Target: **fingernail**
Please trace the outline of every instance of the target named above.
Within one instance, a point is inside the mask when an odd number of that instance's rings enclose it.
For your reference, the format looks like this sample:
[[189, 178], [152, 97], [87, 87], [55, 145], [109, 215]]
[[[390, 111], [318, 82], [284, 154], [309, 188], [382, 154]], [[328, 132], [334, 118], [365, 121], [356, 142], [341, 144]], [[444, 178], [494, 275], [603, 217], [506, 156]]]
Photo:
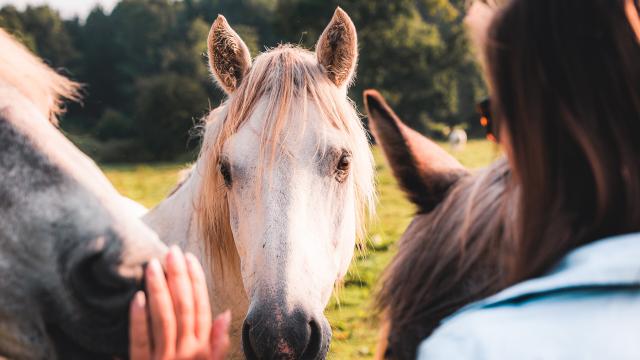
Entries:
[[169, 263], [176, 264], [183, 255], [181, 250], [178, 246], [174, 245], [172, 246], [171, 246], [168, 254], [167, 255], [167, 262]]
[[147, 268], [148, 276], [153, 277], [157, 277], [162, 272], [160, 264], [158, 260], [154, 258], [148, 263]]
[[232, 317], [231, 312], [229, 309], [225, 311], [222, 316], [224, 321], [227, 326], [230, 324]]
[[186, 253], [185, 256], [188, 266], [194, 267], [192, 266], [199, 264], [199, 262], [195, 256], [191, 253]]
[[145, 308], [146, 304], [146, 299], [145, 295], [143, 291], [137, 291], [134, 298], [134, 303], [136, 307], [141, 308]]

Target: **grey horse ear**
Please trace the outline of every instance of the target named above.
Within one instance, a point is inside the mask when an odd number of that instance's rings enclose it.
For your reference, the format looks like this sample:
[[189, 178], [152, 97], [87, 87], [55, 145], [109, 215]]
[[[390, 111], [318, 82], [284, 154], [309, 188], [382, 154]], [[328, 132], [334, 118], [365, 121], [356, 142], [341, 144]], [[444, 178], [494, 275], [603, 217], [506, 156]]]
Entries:
[[382, 147], [383, 151], [395, 177], [412, 202], [418, 206], [420, 212], [426, 213], [432, 210], [445, 198], [448, 191], [459, 179], [470, 173], [452, 156], [434, 142], [405, 125], [389, 106], [381, 95], [376, 90], [365, 90], [364, 95], [364, 101], [369, 118], [369, 126], [378, 144]]
[[347, 13], [338, 6], [329, 24], [325, 29], [318, 41], [316, 47], [316, 53], [318, 61], [321, 64], [330, 80], [337, 86], [349, 85], [354, 76], [358, 55], [358, 50], [357, 33], [354, 25]]
[[251, 66], [251, 56], [248, 48], [237, 33], [230, 27], [224, 16], [218, 15], [212, 26], [208, 36], [208, 54], [210, 69], [222, 89], [229, 93], [231, 93], [237, 89], [241, 82], [248, 72]]

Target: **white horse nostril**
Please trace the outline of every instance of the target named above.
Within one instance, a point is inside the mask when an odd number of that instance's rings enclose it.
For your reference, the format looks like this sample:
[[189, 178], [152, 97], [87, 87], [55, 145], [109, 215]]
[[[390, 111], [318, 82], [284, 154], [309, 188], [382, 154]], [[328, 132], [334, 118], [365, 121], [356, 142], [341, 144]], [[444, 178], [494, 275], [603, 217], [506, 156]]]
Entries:
[[300, 359], [317, 359], [324, 358], [328, 349], [328, 341], [331, 337], [324, 334], [331, 332], [327, 322], [325, 332], [323, 324], [300, 309], [296, 309], [292, 312], [287, 314], [276, 321], [275, 314], [281, 312], [266, 304], [262, 309], [255, 309], [251, 311], [243, 325], [242, 340], [245, 356], [249, 359], [267, 358]]
[[314, 319], [309, 322], [310, 336], [309, 341], [305, 350], [303, 354], [303, 359], [315, 359], [321, 351], [322, 347], [322, 330], [320, 326], [317, 321]]

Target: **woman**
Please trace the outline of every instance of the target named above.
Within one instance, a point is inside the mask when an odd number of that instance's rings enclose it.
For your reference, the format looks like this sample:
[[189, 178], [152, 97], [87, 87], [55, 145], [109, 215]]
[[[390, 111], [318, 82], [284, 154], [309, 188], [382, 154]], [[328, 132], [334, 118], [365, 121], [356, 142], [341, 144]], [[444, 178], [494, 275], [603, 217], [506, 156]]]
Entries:
[[640, 217], [640, 38], [640, 20], [637, 0], [511, 0], [495, 14], [486, 39], [484, 59], [490, 89], [493, 129], [508, 158], [512, 172], [510, 190], [517, 208], [514, 221], [505, 231], [503, 251], [495, 255], [495, 261], [501, 271], [501, 292], [464, 308], [442, 322], [441, 326], [420, 345], [418, 359], [640, 359]]
[[145, 272], [146, 294], [141, 291], [136, 294], [130, 308], [130, 359], [135, 360], [168, 359], [211, 360], [224, 360], [229, 346], [228, 330], [231, 317], [228, 311], [220, 315], [212, 322], [211, 313], [205, 277], [202, 267], [194, 256], [190, 254], [184, 255], [179, 248], [173, 246], [166, 257], [166, 275], [157, 259], [150, 261]]

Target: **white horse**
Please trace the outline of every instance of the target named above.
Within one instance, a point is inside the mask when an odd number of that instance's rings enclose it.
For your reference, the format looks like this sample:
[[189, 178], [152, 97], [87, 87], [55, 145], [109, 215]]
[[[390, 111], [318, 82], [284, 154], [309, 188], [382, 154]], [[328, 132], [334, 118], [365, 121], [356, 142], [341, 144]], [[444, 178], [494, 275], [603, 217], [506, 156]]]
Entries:
[[468, 139], [467, 134], [463, 129], [456, 128], [451, 131], [449, 135], [449, 142], [450, 146], [453, 151], [462, 151], [466, 144]]
[[353, 77], [357, 60], [357, 36], [354, 25], [344, 11], [337, 9], [330, 23], [318, 41], [315, 53], [290, 45], [283, 45], [261, 54], [252, 61], [247, 46], [220, 15], [214, 23], [208, 38], [210, 68], [218, 83], [228, 94], [228, 99], [205, 119], [203, 147], [192, 172], [171, 195], [143, 218], [168, 243], [175, 243], [196, 254], [210, 270], [208, 279], [215, 313], [229, 308], [233, 311], [232, 336], [238, 357], [241, 337], [245, 356], [249, 358], [325, 358], [332, 333], [323, 312], [336, 284], [348, 270], [357, 237], [362, 234], [367, 212], [371, 213], [374, 200], [373, 161], [366, 134], [346, 91]]

